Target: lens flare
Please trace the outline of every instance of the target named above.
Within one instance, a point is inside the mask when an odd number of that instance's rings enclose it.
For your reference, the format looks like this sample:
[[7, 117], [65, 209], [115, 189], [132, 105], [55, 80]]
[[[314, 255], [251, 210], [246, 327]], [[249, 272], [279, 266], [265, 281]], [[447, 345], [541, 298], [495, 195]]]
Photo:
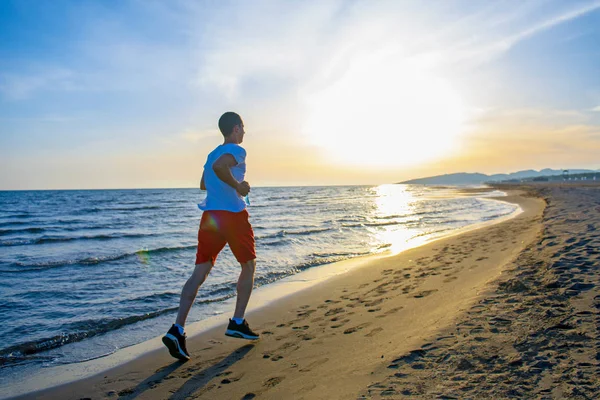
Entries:
[[141, 263], [145, 265], [149, 265], [150, 261], [150, 256], [149, 252], [147, 248], [144, 248], [137, 251], [136, 254], [139, 261]]

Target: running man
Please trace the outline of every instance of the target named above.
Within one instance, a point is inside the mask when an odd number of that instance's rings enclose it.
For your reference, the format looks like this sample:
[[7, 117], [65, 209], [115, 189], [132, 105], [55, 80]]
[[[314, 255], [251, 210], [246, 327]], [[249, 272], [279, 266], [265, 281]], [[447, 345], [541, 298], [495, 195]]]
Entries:
[[190, 355], [186, 348], [186, 337], [184, 329], [186, 319], [200, 287], [210, 272], [220, 252], [227, 243], [242, 268], [237, 284], [237, 297], [235, 310], [224, 335], [251, 340], [258, 339], [259, 335], [251, 330], [244, 316], [253, 288], [256, 260], [254, 236], [244, 198], [250, 192], [250, 185], [244, 180], [246, 169], [246, 150], [240, 146], [245, 134], [243, 121], [239, 115], [233, 112], [227, 112], [220, 117], [218, 125], [225, 141], [209, 154], [205, 163], [200, 185], [201, 190], [207, 190], [207, 197], [198, 207], [203, 210], [198, 235], [198, 246], [194, 271], [183, 287], [176, 321], [162, 339], [172, 356], [181, 360], [190, 360]]

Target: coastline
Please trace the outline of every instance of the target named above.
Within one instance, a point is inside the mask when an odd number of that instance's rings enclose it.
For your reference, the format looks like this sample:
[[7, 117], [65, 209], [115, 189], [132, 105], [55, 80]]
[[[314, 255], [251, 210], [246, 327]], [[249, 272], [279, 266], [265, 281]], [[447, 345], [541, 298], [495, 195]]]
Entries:
[[[51, 390], [56, 387], [73, 384], [118, 367], [156, 351], [161, 352], [165, 350], [160, 335], [131, 346], [127, 346], [105, 354], [77, 362], [72, 362], [41, 368], [20, 378], [16, 373], [3, 377], [5, 382], [0, 388], [0, 398], [14, 398], [18, 396], [28, 397], [37, 392]], [[260, 312], [260, 309], [272, 302], [276, 302], [340, 274], [345, 274], [381, 258], [393, 256], [401, 252], [444, 238], [450, 237], [505, 221], [519, 214], [522, 210], [517, 206], [513, 212], [498, 218], [483, 221], [450, 231], [430, 235], [416, 236], [410, 242], [397, 246], [391, 246], [385, 251], [322, 265], [317, 268], [311, 268], [275, 282], [255, 289], [248, 312]], [[235, 297], [214, 305], [213, 316], [190, 324], [185, 328], [190, 338], [227, 323], [229, 312], [234, 307]], [[467, 188], [457, 192], [468, 196], [481, 193], [491, 194], [492, 189], [475, 189]], [[504, 193], [493, 196], [483, 196], [481, 200], [503, 202], [506, 198]], [[18, 379], [26, 379], [28, 385], [20, 385]]]
[[[420, 320], [422, 325], [404, 340], [404, 346], [412, 347], [456, 317], [457, 311], [448, 309], [448, 304], [460, 305], [459, 309], [473, 302], [487, 281], [496, 277], [508, 258], [515, 256], [515, 249], [501, 251], [489, 261], [481, 261], [474, 273], [458, 273], [441, 279], [442, 271], [421, 272], [418, 276], [403, 277], [394, 283], [398, 290], [404, 284], [400, 298], [391, 298], [388, 290], [376, 289], [374, 300], [365, 298], [351, 296], [352, 291], [365, 292], [371, 278], [380, 275], [385, 279], [396, 276], [401, 271], [407, 273], [414, 268], [423, 271], [423, 266], [414, 261], [440, 251], [440, 246], [451, 247], [461, 242], [468, 236], [475, 238], [488, 235], [489, 231], [505, 225], [524, 227], [522, 221], [531, 219], [532, 213], [539, 213], [542, 207], [540, 201], [512, 195], [499, 199], [518, 203], [526, 210], [515, 218], [437, 240], [392, 256], [361, 259], [362, 266], [284, 298], [276, 304], [268, 304], [259, 310], [250, 312], [248, 318], [262, 334], [262, 339], [255, 343], [242, 343], [222, 337], [222, 322], [196, 336], [190, 337], [188, 345], [195, 359], [185, 364], [174, 362], [161, 348], [145, 353], [141, 357], [96, 376], [20, 397], [53, 398], [113, 398], [119, 395], [152, 398], [180, 397], [184, 395], [205, 393], [208, 398], [240, 398], [253, 391], [240, 394], [232, 383], [242, 380], [233, 376], [236, 368], [242, 368], [245, 381], [253, 375], [252, 360], [279, 368], [290, 363], [288, 352], [296, 354], [291, 364], [305, 371], [294, 381], [302, 382], [312, 369], [301, 368], [302, 361], [306, 362], [320, 354], [333, 350], [330, 341], [345, 340], [351, 347], [359, 345], [349, 338], [367, 339], [371, 344], [382, 342], [371, 338], [386, 336], [381, 332], [388, 331], [370, 320], [379, 321], [393, 318], [395, 322], [414, 319], [421, 314], [428, 317]], [[356, 395], [358, 373], [384, 361], [379, 357], [353, 366], [352, 371], [345, 371], [350, 380], [343, 385], [349, 396], [351, 387]], [[284, 383], [294, 379], [272, 380], [269, 391], [255, 390], [254, 394], [266, 398], [289, 392]], [[332, 306], [344, 301], [352, 303], [345, 308]], [[324, 310], [325, 315], [319, 319], [308, 317]], [[269, 376], [264, 369], [253, 380]], [[330, 321], [337, 313], [345, 317], [339, 321]], [[204, 370], [200, 384], [195, 373]], [[272, 346], [284, 341], [285, 349]], [[441, 295], [446, 307], [438, 306]], [[383, 306], [399, 304], [386, 311]], [[325, 377], [329, 374], [319, 372], [317, 377]], [[180, 389], [173, 394], [171, 388], [176, 386]], [[376, 352], [390, 352], [383, 347]], [[291, 391], [298, 390], [296, 382]], [[301, 321], [308, 324], [296, 327]], [[364, 274], [368, 265], [368, 279]], [[361, 377], [372, 378], [370, 373]], [[219, 385], [211, 381], [226, 382]], [[190, 381], [196, 382], [192, 388]], [[361, 306], [358, 312], [357, 301]]]

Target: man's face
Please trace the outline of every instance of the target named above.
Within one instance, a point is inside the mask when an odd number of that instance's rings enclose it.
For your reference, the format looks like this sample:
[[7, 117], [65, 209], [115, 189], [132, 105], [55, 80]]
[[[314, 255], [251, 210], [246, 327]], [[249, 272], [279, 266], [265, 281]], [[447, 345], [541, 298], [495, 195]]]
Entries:
[[238, 135], [239, 140], [239, 144], [243, 142], [244, 134], [245, 136], [244, 126], [243, 122], [238, 125], [236, 125], [234, 129], [234, 133]]

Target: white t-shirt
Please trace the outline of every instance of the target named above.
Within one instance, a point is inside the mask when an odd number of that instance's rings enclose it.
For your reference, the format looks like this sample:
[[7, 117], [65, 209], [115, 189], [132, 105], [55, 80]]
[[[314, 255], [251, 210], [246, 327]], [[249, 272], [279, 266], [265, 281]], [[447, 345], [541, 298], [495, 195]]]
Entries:
[[206, 199], [197, 206], [202, 210], [222, 210], [234, 212], [240, 212], [246, 208], [246, 203], [237, 191], [222, 180], [218, 178], [212, 167], [215, 161], [224, 154], [230, 154], [234, 157], [238, 164], [231, 168], [232, 175], [239, 183], [245, 179], [246, 165], [245, 161], [246, 155], [246, 150], [237, 144], [229, 143], [219, 146], [208, 155], [207, 160], [204, 166], [204, 181], [207, 192]]

